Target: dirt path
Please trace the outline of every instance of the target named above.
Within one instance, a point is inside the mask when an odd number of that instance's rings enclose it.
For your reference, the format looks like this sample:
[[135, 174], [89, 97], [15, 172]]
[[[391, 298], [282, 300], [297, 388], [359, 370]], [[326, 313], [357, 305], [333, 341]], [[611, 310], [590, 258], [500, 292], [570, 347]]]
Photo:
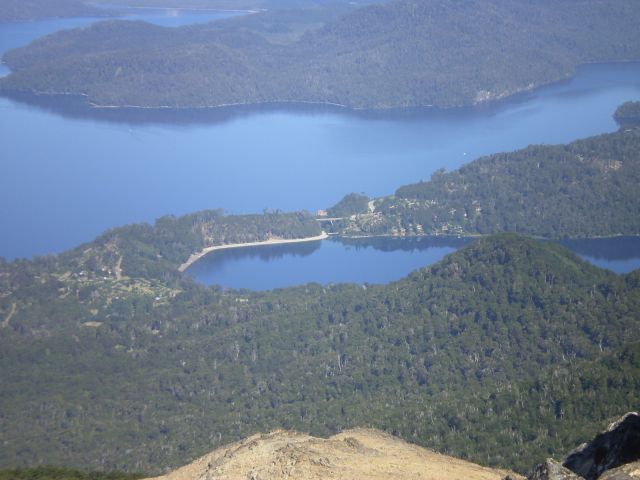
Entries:
[[11, 309], [8, 314], [5, 318], [0, 324], [0, 328], [4, 329], [5, 328], [9, 326], [9, 322], [16, 312], [17, 308], [17, 304], [13, 302]]
[[121, 266], [123, 258], [124, 257], [120, 256], [114, 268], [116, 277], [116, 280], [119, 281], [122, 279], [122, 270]]

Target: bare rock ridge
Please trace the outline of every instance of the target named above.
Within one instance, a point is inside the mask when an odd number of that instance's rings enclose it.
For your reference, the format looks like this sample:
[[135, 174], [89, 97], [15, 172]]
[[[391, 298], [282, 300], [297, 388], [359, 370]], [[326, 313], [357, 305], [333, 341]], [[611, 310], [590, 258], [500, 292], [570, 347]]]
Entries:
[[[257, 434], [235, 443], [220, 448], [187, 465], [153, 480], [274, 480], [287, 479], [310, 480], [339, 479], [344, 480], [388, 480], [392, 479], [439, 480], [524, 480], [521, 476], [511, 472], [485, 467], [434, 452], [373, 429], [352, 429], [325, 439], [291, 431], [279, 430], [266, 434]], [[534, 468], [527, 480], [640, 480], [640, 414], [631, 411], [589, 442], [582, 445], [568, 455], [562, 464], [551, 458]]]
[[633, 462], [640, 459], [640, 414], [632, 412], [627, 414], [618, 421], [613, 424], [604, 432], [595, 437], [591, 442], [582, 445], [568, 455], [563, 463], [563, 465], [588, 480], [596, 480], [604, 471]]
[[607, 430], [599, 434], [591, 441], [582, 445], [567, 455], [562, 465], [552, 459], [535, 467], [528, 480], [627, 480], [640, 479], [640, 414], [631, 411], [609, 426]]
[[349, 480], [418, 479], [431, 480], [500, 480], [506, 477], [516, 480], [523, 478], [507, 471], [483, 467], [469, 462], [440, 454], [406, 442], [378, 430], [366, 429], [356, 429], [343, 432], [327, 439], [317, 438], [301, 433], [280, 430], [267, 434], [257, 434], [235, 443], [220, 448], [156, 480], [277, 480], [281, 479], [314, 480], [334, 479]]
[[528, 478], [528, 480], [582, 480], [582, 478], [563, 466], [558, 462], [552, 459], [547, 459], [547, 461], [536, 466], [532, 474]]
[[636, 461], [622, 466], [605, 472], [598, 480], [636, 480], [640, 479], [640, 461]]

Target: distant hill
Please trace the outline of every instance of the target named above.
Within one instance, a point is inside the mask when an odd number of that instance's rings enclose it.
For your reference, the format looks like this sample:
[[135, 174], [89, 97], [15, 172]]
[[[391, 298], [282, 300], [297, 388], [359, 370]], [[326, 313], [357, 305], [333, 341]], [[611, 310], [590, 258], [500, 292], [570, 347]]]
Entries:
[[[640, 234], [640, 201], [636, 192], [640, 181], [640, 129], [636, 128], [593, 137], [566, 145], [536, 145], [514, 152], [497, 154], [478, 159], [452, 172], [438, 171], [427, 181], [400, 187], [393, 195], [374, 200], [375, 211], [360, 213], [332, 226], [335, 230], [350, 235], [376, 234], [409, 235], [436, 234], [486, 234], [510, 231], [552, 238]], [[630, 107], [621, 108], [618, 112], [632, 111]]]
[[[49, 93], [73, 93], [87, 95], [89, 101], [99, 105], [193, 107], [269, 102], [309, 102], [332, 103], [357, 108], [389, 108], [430, 105], [448, 107], [480, 104], [570, 76], [581, 62], [640, 60], [640, 13], [635, 0], [572, 0], [531, 2], [523, 0], [475, 0], [452, 2], [445, 0], [398, 0], [381, 5], [368, 5], [334, 19], [323, 15], [324, 26], [304, 30], [304, 35], [288, 35], [284, 44], [263, 28], [254, 28], [243, 18], [209, 25], [167, 29], [137, 23], [111, 22], [84, 29], [56, 34], [5, 55], [4, 60], [15, 72], [0, 81], [3, 90]], [[270, 23], [279, 29], [287, 29], [286, 24]]]
[[86, 2], [79, 0], [3, 0], [0, 4], [0, 22], [4, 22], [25, 21], [48, 18], [85, 16], [89, 17], [98, 16], [96, 17], [108, 16], [105, 10], [91, 6]]

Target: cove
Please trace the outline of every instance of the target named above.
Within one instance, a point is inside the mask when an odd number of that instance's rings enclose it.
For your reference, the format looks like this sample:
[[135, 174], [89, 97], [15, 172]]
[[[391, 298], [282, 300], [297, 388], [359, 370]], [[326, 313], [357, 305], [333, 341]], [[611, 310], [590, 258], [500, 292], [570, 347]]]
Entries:
[[[354, 239], [334, 238], [328, 240], [291, 245], [264, 246], [212, 252], [191, 266], [185, 273], [199, 283], [234, 289], [266, 290], [310, 283], [330, 284], [337, 283], [384, 284], [401, 279], [414, 270], [436, 263], [449, 254], [474, 241], [470, 238], [438, 237], [396, 238], [388, 237]], [[640, 267], [640, 237], [615, 237], [584, 240], [564, 240], [559, 242], [584, 259], [599, 267], [608, 269], [616, 273], [627, 273]]]
[[[574, 78], [483, 108], [443, 111], [424, 109], [389, 112], [361, 112], [314, 106], [273, 105], [197, 111], [167, 111], [88, 109], [75, 98], [0, 98], [0, 127], [3, 133], [0, 172], [0, 221], [3, 226], [0, 255], [8, 259], [59, 252], [90, 240], [108, 228], [134, 222], [151, 221], [165, 214], [182, 214], [208, 208], [225, 208], [231, 213], [259, 212], [266, 208], [286, 210], [306, 209], [313, 211], [333, 205], [345, 194], [354, 191], [376, 196], [391, 194], [401, 185], [429, 178], [435, 170], [456, 168], [482, 155], [518, 149], [534, 143], [561, 143], [618, 129], [611, 115], [621, 102], [640, 98], [640, 63], [589, 65], [579, 68]], [[0, 25], [0, 38], [11, 37], [15, 25]], [[53, 30], [61, 26], [58, 19], [48, 26]]]

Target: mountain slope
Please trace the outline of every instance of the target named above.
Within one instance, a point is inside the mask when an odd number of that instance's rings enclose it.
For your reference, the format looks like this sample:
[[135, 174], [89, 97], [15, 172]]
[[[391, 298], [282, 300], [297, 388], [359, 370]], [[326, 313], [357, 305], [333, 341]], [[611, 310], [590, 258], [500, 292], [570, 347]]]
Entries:
[[4, 60], [15, 73], [0, 80], [0, 88], [9, 91], [82, 94], [98, 105], [196, 107], [268, 102], [315, 102], [339, 104], [357, 108], [388, 108], [431, 105], [445, 107], [472, 105], [496, 99], [570, 76], [579, 63], [603, 61], [628, 61], [640, 58], [640, 14], [634, 0], [581, 0], [577, 1], [471, 0], [456, 3], [445, 0], [398, 0], [384, 4], [362, 7], [307, 33], [287, 44], [271, 43], [266, 35], [241, 19], [210, 25], [168, 29], [128, 22], [112, 22], [74, 31], [57, 33], [5, 55]]
[[617, 412], [630, 410], [639, 399], [640, 292], [636, 275], [618, 276], [589, 265], [561, 247], [513, 235], [501, 235], [479, 240], [434, 265], [388, 286], [312, 285], [260, 293], [224, 291], [203, 288], [177, 276], [160, 273], [146, 283], [133, 277], [109, 280], [96, 289], [74, 273], [55, 273], [52, 259], [31, 264], [32, 280], [17, 277], [30, 271], [26, 265], [0, 276], [11, 289], [0, 298], [0, 312], [9, 320], [0, 331], [0, 407], [3, 417], [1, 465], [12, 466], [45, 462], [103, 469], [123, 469], [152, 472], [173, 466], [208, 449], [254, 433], [281, 427], [325, 435], [358, 425], [380, 428], [422, 445], [488, 465], [499, 465], [526, 470], [538, 460], [572, 447]]

